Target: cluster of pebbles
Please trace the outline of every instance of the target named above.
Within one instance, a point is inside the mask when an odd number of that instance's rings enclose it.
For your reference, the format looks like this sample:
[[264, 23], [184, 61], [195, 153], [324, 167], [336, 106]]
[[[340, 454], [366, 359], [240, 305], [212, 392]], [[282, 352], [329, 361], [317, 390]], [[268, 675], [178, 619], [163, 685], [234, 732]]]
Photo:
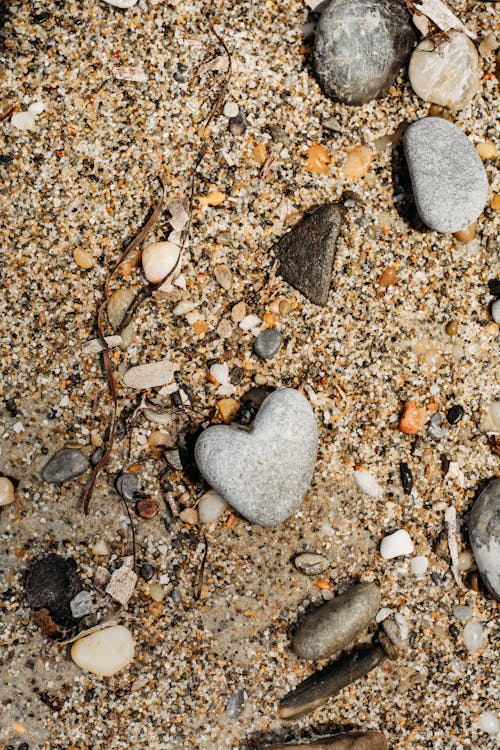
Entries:
[[[6, 416], [0, 485], [4, 547], [7, 676], [2, 695], [6, 718], [0, 740], [36, 748], [126, 747], [144, 740], [153, 748], [329, 748], [363, 750], [416, 746], [493, 746], [500, 726], [494, 710], [493, 609], [500, 596], [500, 481], [498, 475], [500, 400], [495, 391], [498, 279], [493, 127], [497, 73], [489, 73], [499, 43], [487, 32], [477, 52], [476, 35], [491, 20], [487, 9], [468, 11], [441, 29], [397, 0], [330, 0], [311, 15], [311, 71], [300, 61], [300, 4], [279, 12], [268, 35], [269, 7], [226, 7], [225, 43], [215, 34], [207, 56], [199, 39], [209, 33], [202, 7], [142, 8], [141, 0], [107, 0], [94, 8], [71, 10], [99, 42], [99, 55], [126, 63], [96, 90], [91, 51], [62, 94], [56, 83], [80, 50], [76, 37], [58, 54], [41, 28], [32, 63], [24, 40], [18, 51], [26, 76], [22, 101], [7, 101], [5, 170], [31, 160], [40, 169], [34, 185], [36, 222], [49, 263], [38, 257], [31, 277], [21, 274], [33, 235], [11, 236], [26, 205], [16, 187], [5, 231], [12, 250], [10, 273], [14, 347], [4, 391]], [[143, 165], [167, 182], [168, 215], [120, 272], [123, 284], [108, 295], [102, 250], [118, 230], [125, 238], [147, 208], [125, 213], [113, 191], [116, 184], [134, 198]], [[97, 356], [106, 348], [118, 391], [118, 425], [112, 458], [97, 481], [88, 516], [80, 514], [78, 481], [106, 458], [106, 389]], [[15, 6], [3, 29], [11, 52], [28, 29], [52, 22], [50, 14], [30, 19]], [[126, 318], [143, 276], [156, 289], [131, 322]], [[221, 84], [227, 100], [208, 130], [204, 86], [210, 101]], [[109, 336], [92, 338], [92, 321], [100, 304], [106, 309]], [[134, 65], [138, 39], [152, 43], [151, 59]], [[66, 226], [58, 246], [48, 223], [55, 210]], [[79, 132], [73, 115], [62, 117], [61, 106], [86, 113]], [[459, 704], [473, 678], [479, 686], [465, 709]], [[11, 67], [5, 98], [16, 99], [15, 67]], [[132, 109], [137, 122], [119, 136], [115, 120], [129, 122]], [[50, 49], [55, 62], [41, 64], [37, 45]], [[112, 159], [106, 169], [104, 155], [123, 154], [128, 172]], [[41, 151], [60, 138], [52, 164]], [[259, 61], [288, 44], [278, 63]], [[346, 157], [337, 166], [332, 137]], [[46, 209], [44, 180], [51, 184], [50, 209]], [[358, 727], [356, 731], [331, 733], [332, 726]], [[101, 197], [93, 189], [99, 179], [108, 186]], [[300, 133], [305, 133], [304, 154], [297, 158]], [[454, 690], [438, 675], [453, 674]], [[75, 196], [63, 207], [62, 188]], [[53, 402], [61, 381], [68, 392]], [[434, 721], [445, 709], [449, 726]], [[73, 212], [86, 212], [89, 230]], [[145, 109], [134, 103], [139, 85]], [[197, 138], [205, 161], [196, 162]]]

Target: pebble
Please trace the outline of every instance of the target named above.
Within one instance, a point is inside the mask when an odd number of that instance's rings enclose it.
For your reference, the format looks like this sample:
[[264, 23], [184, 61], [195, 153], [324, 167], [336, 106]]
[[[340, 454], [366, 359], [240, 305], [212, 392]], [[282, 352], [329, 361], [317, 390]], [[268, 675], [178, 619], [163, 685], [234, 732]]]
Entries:
[[228, 124], [228, 128], [231, 134], [235, 136], [240, 136], [244, 134], [246, 130], [246, 118], [241, 114], [230, 118]]
[[428, 567], [428, 559], [424, 556], [415, 556], [410, 562], [411, 571], [415, 576], [419, 577], [424, 575]]
[[328, 97], [347, 104], [362, 104], [385, 94], [410, 53], [416, 34], [409, 14], [398, 0], [334, 0], [326, 5], [320, 16], [316, 30], [313, 57], [314, 68], [321, 87]]
[[380, 554], [386, 560], [401, 556], [406, 556], [412, 554], [414, 547], [413, 543], [407, 531], [403, 529], [400, 529], [395, 532], [383, 538], [380, 547]]
[[484, 635], [482, 626], [477, 621], [471, 621], [466, 624], [463, 631], [463, 639], [465, 647], [471, 652], [475, 652], [483, 646], [484, 640]]
[[81, 618], [91, 613], [92, 611], [92, 602], [90, 593], [87, 591], [80, 591], [70, 602], [70, 607], [72, 615], [75, 619]]
[[281, 333], [275, 328], [268, 328], [261, 332], [256, 339], [254, 343], [254, 350], [256, 355], [260, 358], [264, 360], [271, 358], [279, 351], [283, 339]]
[[399, 428], [401, 432], [411, 435], [418, 434], [426, 419], [426, 410], [417, 406], [415, 402], [410, 399], [405, 405], [402, 415], [399, 422]]
[[[106, 348], [98, 337], [82, 343], [81, 348], [82, 354], [86, 355], [99, 353]], [[108, 348], [113, 348], [122, 344], [122, 335], [111, 335], [104, 338]]]
[[199, 516], [196, 508], [192, 507], [188, 507], [183, 510], [179, 513], [179, 518], [184, 522], [192, 526], [196, 526], [199, 520]]
[[138, 501], [136, 505], [136, 511], [139, 516], [144, 519], [151, 519], [155, 517], [158, 513], [160, 509], [160, 505], [157, 501], [150, 499], [145, 498]]
[[413, 487], [413, 476], [411, 471], [406, 462], [400, 462], [399, 469], [401, 483], [403, 488], [404, 494], [410, 495]]
[[9, 478], [0, 476], [0, 507], [8, 505], [14, 502], [15, 498], [15, 489], [13, 484]]
[[115, 625], [90, 634], [74, 642], [71, 649], [71, 656], [74, 662], [83, 670], [101, 676], [112, 676], [127, 666], [134, 659], [134, 642], [130, 631], [122, 625]]
[[244, 688], [238, 688], [230, 697], [226, 706], [226, 717], [230, 720], [235, 720], [239, 718], [241, 714], [243, 709], [244, 703], [247, 697]]
[[198, 513], [200, 522], [205, 524], [214, 522], [222, 515], [228, 506], [223, 497], [213, 490], [208, 490], [200, 499], [198, 506]]
[[319, 575], [327, 570], [330, 565], [330, 561], [323, 555], [316, 553], [307, 553], [302, 553], [296, 556], [294, 560], [294, 565], [298, 571], [308, 576], [314, 576]]
[[464, 415], [464, 410], [462, 406], [458, 404], [455, 404], [447, 410], [446, 416], [447, 420], [450, 425], [454, 425], [461, 421]]
[[28, 111], [31, 112], [36, 115], [42, 114], [45, 110], [45, 104], [41, 101], [36, 101], [32, 103], [28, 106]]
[[470, 226], [482, 212], [488, 198], [488, 180], [480, 158], [470, 140], [457, 126], [441, 118], [427, 117], [412, 123], [407, 129], [403, 138], [406, 158], [409, 170], [415, 202], [420, 218], [430, 228], [440, 232], [457, 232]]
[[493, 319], [496, 323], [500, 325], [500, 300], [495, 300], [492, 305], [491, 308], [491, 314]]
[[245, 302], [241, 301], [234, 305], [231, 311], [231, 318], [234, 323], [239, 323], [244, 320], [247, 315], [247, 306]]
[[360, 145], [347, 152], [346, 159], [342, 167], [343, 176], [347, 179], [357, 179], [363, 177], [368, 171], [373, 158], [373, 152], [368, 146]]
[[500, 601], [500, 479], [493, 479], [480, 494], [474, 504], [469, 518], [468, 529], [474, 559], [482, 579], [488, 590]]
[[164, 600], [166, 593], [165, 589], [160, 583], [154, 582], [149, 585], [149, 592], [150, 596], [154, 601], [159, 602]]
[[452, 110], [460, 110], [469, 105], [481, 85], [481, 74], [478, 54], [472, 41], [463, 33], [451, 30], [440, 39], [439, 37], [425, 38], [418, 45], [411, 56], [408, 72], [411, 85], [415, 93], [422, 99]]
[[227, 101], [224, 105], [223, 110], [223, 116], [230, 118], [236, 118], [239, 112], [239, 108], [236, 103], [231, 101]]
[[257, 315], [253, 314], [249, 314], [244, 317], [239, 324], [239, 326], [243, 331], [253, 330], [257, 328], [261, 325], [261, 320]]
[[442, 413], [438, 412], [433, 415], [429, 421], [427, 428], [430, 435], [434, 438], [439, 440], [445, 437], [446, 433], [446, 429], [442, 428], [441, 426], [444, 421], [445, 417]]
[[61, 624], [71, 624], [73, 620], [69, 602], [83, 589], [82, 584], [76, 572], [74, 562], [71, 558], [67, 559], [55, 554], [49, 554], [36, 562], [28, 572], [25, 582], [25, 597], [27, 605], [33, 610], [47, 609], [53, 620]]
[[315, 304], [323, 306], [327, 304], [332, 277], [332, 272], [337, 240], [345, 210], [341, 205], [331, 203], [318, 207], [308, 214], [274, 245], [274, 252], [279, 261], [279, 272], [285, 280]]
[[453, 615], [457, 620], [462, 621], [466, 621], [472, 619], [473, 615], [473, 609], [469, 606], [462, 605], [458, 605], [453, 608]]
[[474, 563], [474, 559], [471, 550], [465, 550], [460, 553], [458, 557], [457, 566], [459, 571], [469, 571], [475, 567]]
[[393, 644], [399, 648], [403, 647], [408, 637], [408, 625], [406, 620], [401, 613], [395, 613], [386, 618], [382, 622], [382, 628], [384, 632]]
[[22, 131], [27, 131], [34, 130], [36, 126], [36, 118], [34, 113], [29, 111], [21, 111], [13, 114], [10, 121], [12, 126]]
[[295, 653], [301, 657], [316, 660], [326, 658], [343, 650], [363, 631], [367, 628], [374, 619], [380, 606], [380, 593], [376, 585], [372, 583], [359, 583], [348, 589], [345, 593], [341, 594], [309, 613], [298, 627], [293, 638], [292, 646]]
[[137, 475], [126, 472], [124, 472], [117, 476], [115, 482], [115, 486], [117, 491], [123, 499], [129, 502], [133, 502], [138, 488], [138, 480]]
[[283, 522], [298, 509], [309, 487], [316, 459], [318, 439], [318, 430], [314, 414], [308, 400], [295, 389], [282, 389], [273, 392], [265, 399], [251, 427], [247, 428], [233, 425], [215, 425], [208, 428], [199, 436], [195, 446], [195, 456], [198, 467], [208, 484], [214, 489], [238, 512], [249, 521], [265, 526], [271, 526]]
[[476, 235], [477, 224], [475, 222], [463, 230], [458, 231], [453, 233], [454, 238], [459, 242], [464, 243], [468, 243], [473, 241]]
[[307, 750], [309, 747], [312, 750], [387, 750], [388, 746], [385, 737], [382, 733], [375, 731], [353, 731], [355, 732], [342, 733], [330, 736], [323, 736], [310, 742], [290, 743], [266, 746], [266, 750]]
[[108, 4], [121, 9], [127, 9], [133, 7], [139, 0], [103, 0]]
[[44, 481], [53, 484], [61, 484], [72, 479], [81, 474], [88, 468], [89, 462], [85, 455], [78, 449], [64, 448], [55, 453], [45, 466], [42, 472], [42, 477]]
[[105, 556], [109, 555], [109, 548], [105, 540], [101, 539], [96, 541], [92, 548], [92, 553], [96, 556]]
[[[166, 276], [172, 272], [178, 260], [180, 252], [179, 246], [172, 242], [165, 241], [152, 243], [146, 246], [142, 253], [142, 266], [147, 280], [153, 284], [157, 284], [163, 280]], [[178, 266], [176, 273], [181, 269]]]
[[376, 497], [382, 493], [382, 489], [373, 475], [366, 471], [354, 471], [353, 474], [355, 482], [359, 490], [370, 497]]
[[76, 265], [82, 269], [86, 270], [90, 268], [94, 265], [94, 259], [92, 255], [87, 251], [82, 248], [75, 248], [73, 251], [73, 258]]
[[223, 385], [227, 385], [229, 381], [229, 369], [227, 363], [216, 363], [210, 367], [209, 374], [216, 380], [218, 384]]
[[169, 383], [173, 380], [174, 372], [178, 369], [177, 365], [168, 358], [147, 364], [135, 366], [129, 369], [123, 376], [122, 382], [125, 386], [139, 390], [147, 390], [151, 388], [158, 387]]
[[481, 142], [476, 145], [476, 150], [480, 157], [484, 160], [495, 159], [497, 152], [496, 144], [490, 140], [485, 141]]
[[216, 279], [220, 285], [224, 290], [231, 290], [233, 283], [233, 279], [231, 271], [227, 264], [221, 264], [214, 267], [214, 274]]
[[497, 735], [500, 730], [500, 722], [497, 716], [491, 711], [486, 711], [481, 714], [479, 718], [479, 722], [480, 728], [491, 736]]
[[116, 331], [122, 322], [129, 306], [135, 298], [135, 291], [132, 289], [125, 286], [114, 291], [110, 296], [107, 302], [106, 310], [109, 323], [113, 330]]
[[105, 589], [106, 593], [119, 602], [122, 606], [126, 605], [133, 593], [137, 582], [137, 574], [127, 565], [123, 565], [112, 573], [108, 584]]

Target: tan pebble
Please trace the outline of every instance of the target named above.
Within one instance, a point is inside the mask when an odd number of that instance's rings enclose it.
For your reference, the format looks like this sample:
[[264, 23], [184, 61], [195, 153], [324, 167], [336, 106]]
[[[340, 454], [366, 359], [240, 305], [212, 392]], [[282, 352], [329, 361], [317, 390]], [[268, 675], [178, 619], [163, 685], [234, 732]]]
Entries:
[[222, 319], [219, 324], [217, 328], [217, 333], [221, 339], [222, 338], [226, 339], [230, 338], [233, 332], [233, 327], [231, 323], [228, 319]]
[[100, 676], [111, 676], [126, 667], [134, 659], [134, 642], [130, 632], [125, 626], [115, 625], [104, 629], [84, 637], [76, 641], [71, 648], [71, 657], [78, 666], [84, 670]]
[[331, 157], [327, 148], [321, 144], [317, 143], [310, 146], [308, 150], [308, 157], [305, 165], [307, 170], [320, 174], [327, 174], [329, 170], [329, 165], [331, 161]]
[[411, 435], [417, 434], [426, 421], [426, 410], [416, 405], [414, 401], [410, 400], [405, 405], [403, 414], [399, 422], [399, 428], [403, 433]]
[[209, 192], [206, 196], [202, 196], [198, 199], [201, 206], [216, 206], [221, 205], [224, 201], [226, 196], [223, 192], [216, 190]]
[[500, 194], [496, 194], [498, 195], [493, 196], [491, 203], [491, 208], [496, 211], [500, 211]]
[[148, 447], [151, 449], [160, 446], [165, 446], [170, 447], [171, 443], [171, 437], [167, 433], [160, 430], [153, 430], [147, 440]]
[[254, 377], [254, 382], [258, 385], [265, 385], [267, 382], [267, 377], [264, 375], [260, 373], [256, 373]]
[[[142, 266], [147, 280], [153, 284], [157, 284], [169, 274], [173, 272], [179, 258], [180, 252], [180, 248], [172, 242], [157, 242], [151, 243], [145, 247], [142, 253]], [[180, 268], [176, 267], [175, 274], [178, 274]]]
[[493, 141], [489, 140], [485, 140], [485, 141], [478, 143], [476, 147], [477, 152], [481, 158], [486, 160], [495, 158], [497, 151], [496, 145]]
[[148, 605], [148, 613], [153, 616], [160, 616], [163, 612], [163, 604], [160, 602], [153, 602]]
[[465, 550], [459, 554], [458, 559], [457, 566], [459, 570], [465, 572], [471, 570], [475, 567], [474, 559], [471, 550]]
[[81, 248], [75, 248], [73, 251], [73, 258], [78, 267], [86, 270], [90, 268], [94, 265], [94, 260], [91, 254], [85, 250]]
[[215, 266], [214, 271], [215, 278], [223, 289], [227, 290], [231, 289], [233, 281], [231, 272], [228, 265], [222, 264]]
[[204, 320], [196, 320], [193, 324], [193, 330], [196, 336], [203, 336], [207, 333], [208, 329], [208, 323]]
[[274, 327], [277, 321], [277, 316], [272, 312], [269, 311], [264, 313], [263, 318], [265, 325], [270, 328]]
[[119, 288], [111, 294], [107, 302], [107, 307], [106, 309], [109, 322], [113, 330], [117, 329], [123, 320], [126, 311], [135, 296], [134, 290], [130, 288]]
[[462, 230], [453, 233], [453, 237], [458, 241], [462, 243], [466, 243], [470, 242], [474, 239], [476, 234], [477, 225], [475, 222], [468, 227]]
[[247, 306], [245, 302], [241, 301], [236, 304], [232, 309], [231, 314], [231, 318], [234, 323], [239, 323], [246, 317], [247, 313]]
[[364, 176], [368, 171], [373, 158], [373, 154], [370, 148], [366, 146], [358, 146], [349, 151], [342, 169], [344, 176], [348, 179], [356, 179]]
[[279, 313], [282, 315], [286, 315], [290, 310], [290, 304], [288, 300], [284, 299], [281, 299], [279, 303]]
[[216, 405], [220, 415], [225, 423], [230, 423], [237, 413], [239, 409], [239, 403], [233, 398], [229, 397], [229, 398], [220, 399]]
[[194, 526], [198, 523], [198, 514], [195, 508], [186, 508], [180, 512], [179, 516], [183, 522], [187, 523]]
[[446, 108], [436, 104], [432, 104], [429, 109], [428, 116], [433, 117], [439, 117], [443, 119], [449, 120], [452, 115], [452, 111]]
[[152, 599], [156, 602], [162, 601], [165, 597], [165, 589], [160, 583], [154, 582], [148, 585], [149, 593]]
[[396, 280], [397, 276], [397, 269], [394, 265], [385, 269], [382, 273], [378, 281], [377, 286], [377, 294], [381, 293], [390, 286], [394, 284]]
[[15, 491], [13, 483], [6, 477], [0, 477], [0, 506], [5, 506], [14, 502], [15, 498]]
[[449, 321], [445, 328], [446, 335], [453, 336], [457, 335], [459, 327], [459, 321], [455, 319], [454, 319], [450, 321]]
[[260, 166], [263, 166], [266, 160], [267, 156], [267, 150], [265, 144], [261, 143], [257, 143], [253, 150], [253, 155], [256, 160]]

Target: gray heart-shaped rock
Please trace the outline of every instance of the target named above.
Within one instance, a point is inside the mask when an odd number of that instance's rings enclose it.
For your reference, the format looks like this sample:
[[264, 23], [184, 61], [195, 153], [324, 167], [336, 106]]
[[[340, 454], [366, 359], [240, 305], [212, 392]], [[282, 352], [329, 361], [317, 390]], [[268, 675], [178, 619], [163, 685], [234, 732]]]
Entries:
[[251, 522], [266, 526], [276, 525], [290, 517], [300, 505], [309, 487], [316, 459], [318, 436], [317, 424], [311, 407], [306, 398], [294, 389], [283, 389], [274, 392], [266, 398], [250, 428], [234, 425], [217, 425], [210, 427], [199, 436], [195, 448], [195, 458], [200, 471], [208, 483], [232, 505], [234, 509]]

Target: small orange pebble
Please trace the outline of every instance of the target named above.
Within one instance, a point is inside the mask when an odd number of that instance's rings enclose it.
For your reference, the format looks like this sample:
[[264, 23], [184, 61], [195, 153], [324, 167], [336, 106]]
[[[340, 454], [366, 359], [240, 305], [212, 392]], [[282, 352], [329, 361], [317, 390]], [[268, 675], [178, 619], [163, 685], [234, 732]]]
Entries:
[[223, 420], [226, 424], [230, 423], [237, 413], [239, 409], [239, 403], [235, 398], [228, 397], [219, 400], [216, 405], [218, 411]]
[[142, 467], [142, 465], [140, 464], [133, 464], [128, 468], [128, 472], [133, 474], [138, 473], [141, 471]]
[[329, 381], [327, 376], [325, 375], [324, 377], [323, 375], [319, 381], [319, 384], [324, 387], [327, 386]]
[[163, 612], [163, 603], [161, 602], [153, 602], [148, 605], [147, 609], [148, 613], [154, 616], [160, 616]]
[[384, 269], [378, 281], [376, 291], [378, 295], [387, 289], [387, 288], [395, 283], [397, 276], [397, 269], [395, 266], [391, 266]]
[[20, 558], [24, 557], [25, 553], [25, 552], [22, 548], [18, 547], [15, 550], [15, 556], [19, 558]]
[[208, 323], [204, 320], [196, 320], [193, 324], [193, 330], [196, 336], [201, 336], [207, 333], [208, 329]]
[[243, 612], [244, 616], [249, 617], [257, 617], [257, 613], [255, 610], [251, 609], [248, 609]]
[[316, 582], [316, 587], [320, 590], [330, 590], [333, 588], [329, 580], [327, 579], [318, 579]]
[[368, 172], [371, 162], [373, 159], [373, 153], [369, 147], [367, 146], [360, 145], [348, 151], [346, 159], [342, 169], [344, 176], [348, 179], [357, 179], [364, 176]]
[[417, 406], [415, 402], [410, 399], [405, 405], [404, 410], [399, 422], [399, 427], [400, 431], [406, 434], [413, 435], [418, 433], [425, 422], [426, 418], [426, 410]]
[[201, 206], [217, 206], [221, 205], [224, 201], [226, 197], [224, 193], [218, 190], [214, 190], [209, 192], [206, 196], [200, 196], [198, 199]]
[[218, 383], [217, 379], [211, 374], [209, 372], [206, 376], [206, 380], [210, 383], [214, 385]]
[[115, 360], [119, 359], [120, 357], [120, 352], [119, 350], [115, 350], [112, 355]]
[[81, 248], [75, 248], [73, 251], [73, 259], [77, 266], [82, 269], [87, 270], [94, 265], [94, 260], [91, 254], [87, 251]]
[[230, 513], [225, 523], [226, 527], [230, 528], [234, 527], [238, 524], [238, 520], [235, 514], [234, 513]]
[[274, 326], [277, 320], [277, 316], [273, 313], [268, 311], [264, 313], [263, 318], [265, 325], [270, 328]]
[[498, 195], [493, 196], [491, 203], [491, 208], [496, 211], [500, 211], [500, 194], [496, 194]]
[[267, 151], [266, 147], [264, 143], [257, 143], [253, 150], [253, 155], [256, 160], [260, 166], [263, 166], [266, 161], [267, 157]]
[[331, 157], [327, 148], [320, 143], [311, 145], [308, 149], [308, 157], [306, 163], [306, 170], [320, 174], [327, 174], [329, 170], [329, 164], [331, 161]]

